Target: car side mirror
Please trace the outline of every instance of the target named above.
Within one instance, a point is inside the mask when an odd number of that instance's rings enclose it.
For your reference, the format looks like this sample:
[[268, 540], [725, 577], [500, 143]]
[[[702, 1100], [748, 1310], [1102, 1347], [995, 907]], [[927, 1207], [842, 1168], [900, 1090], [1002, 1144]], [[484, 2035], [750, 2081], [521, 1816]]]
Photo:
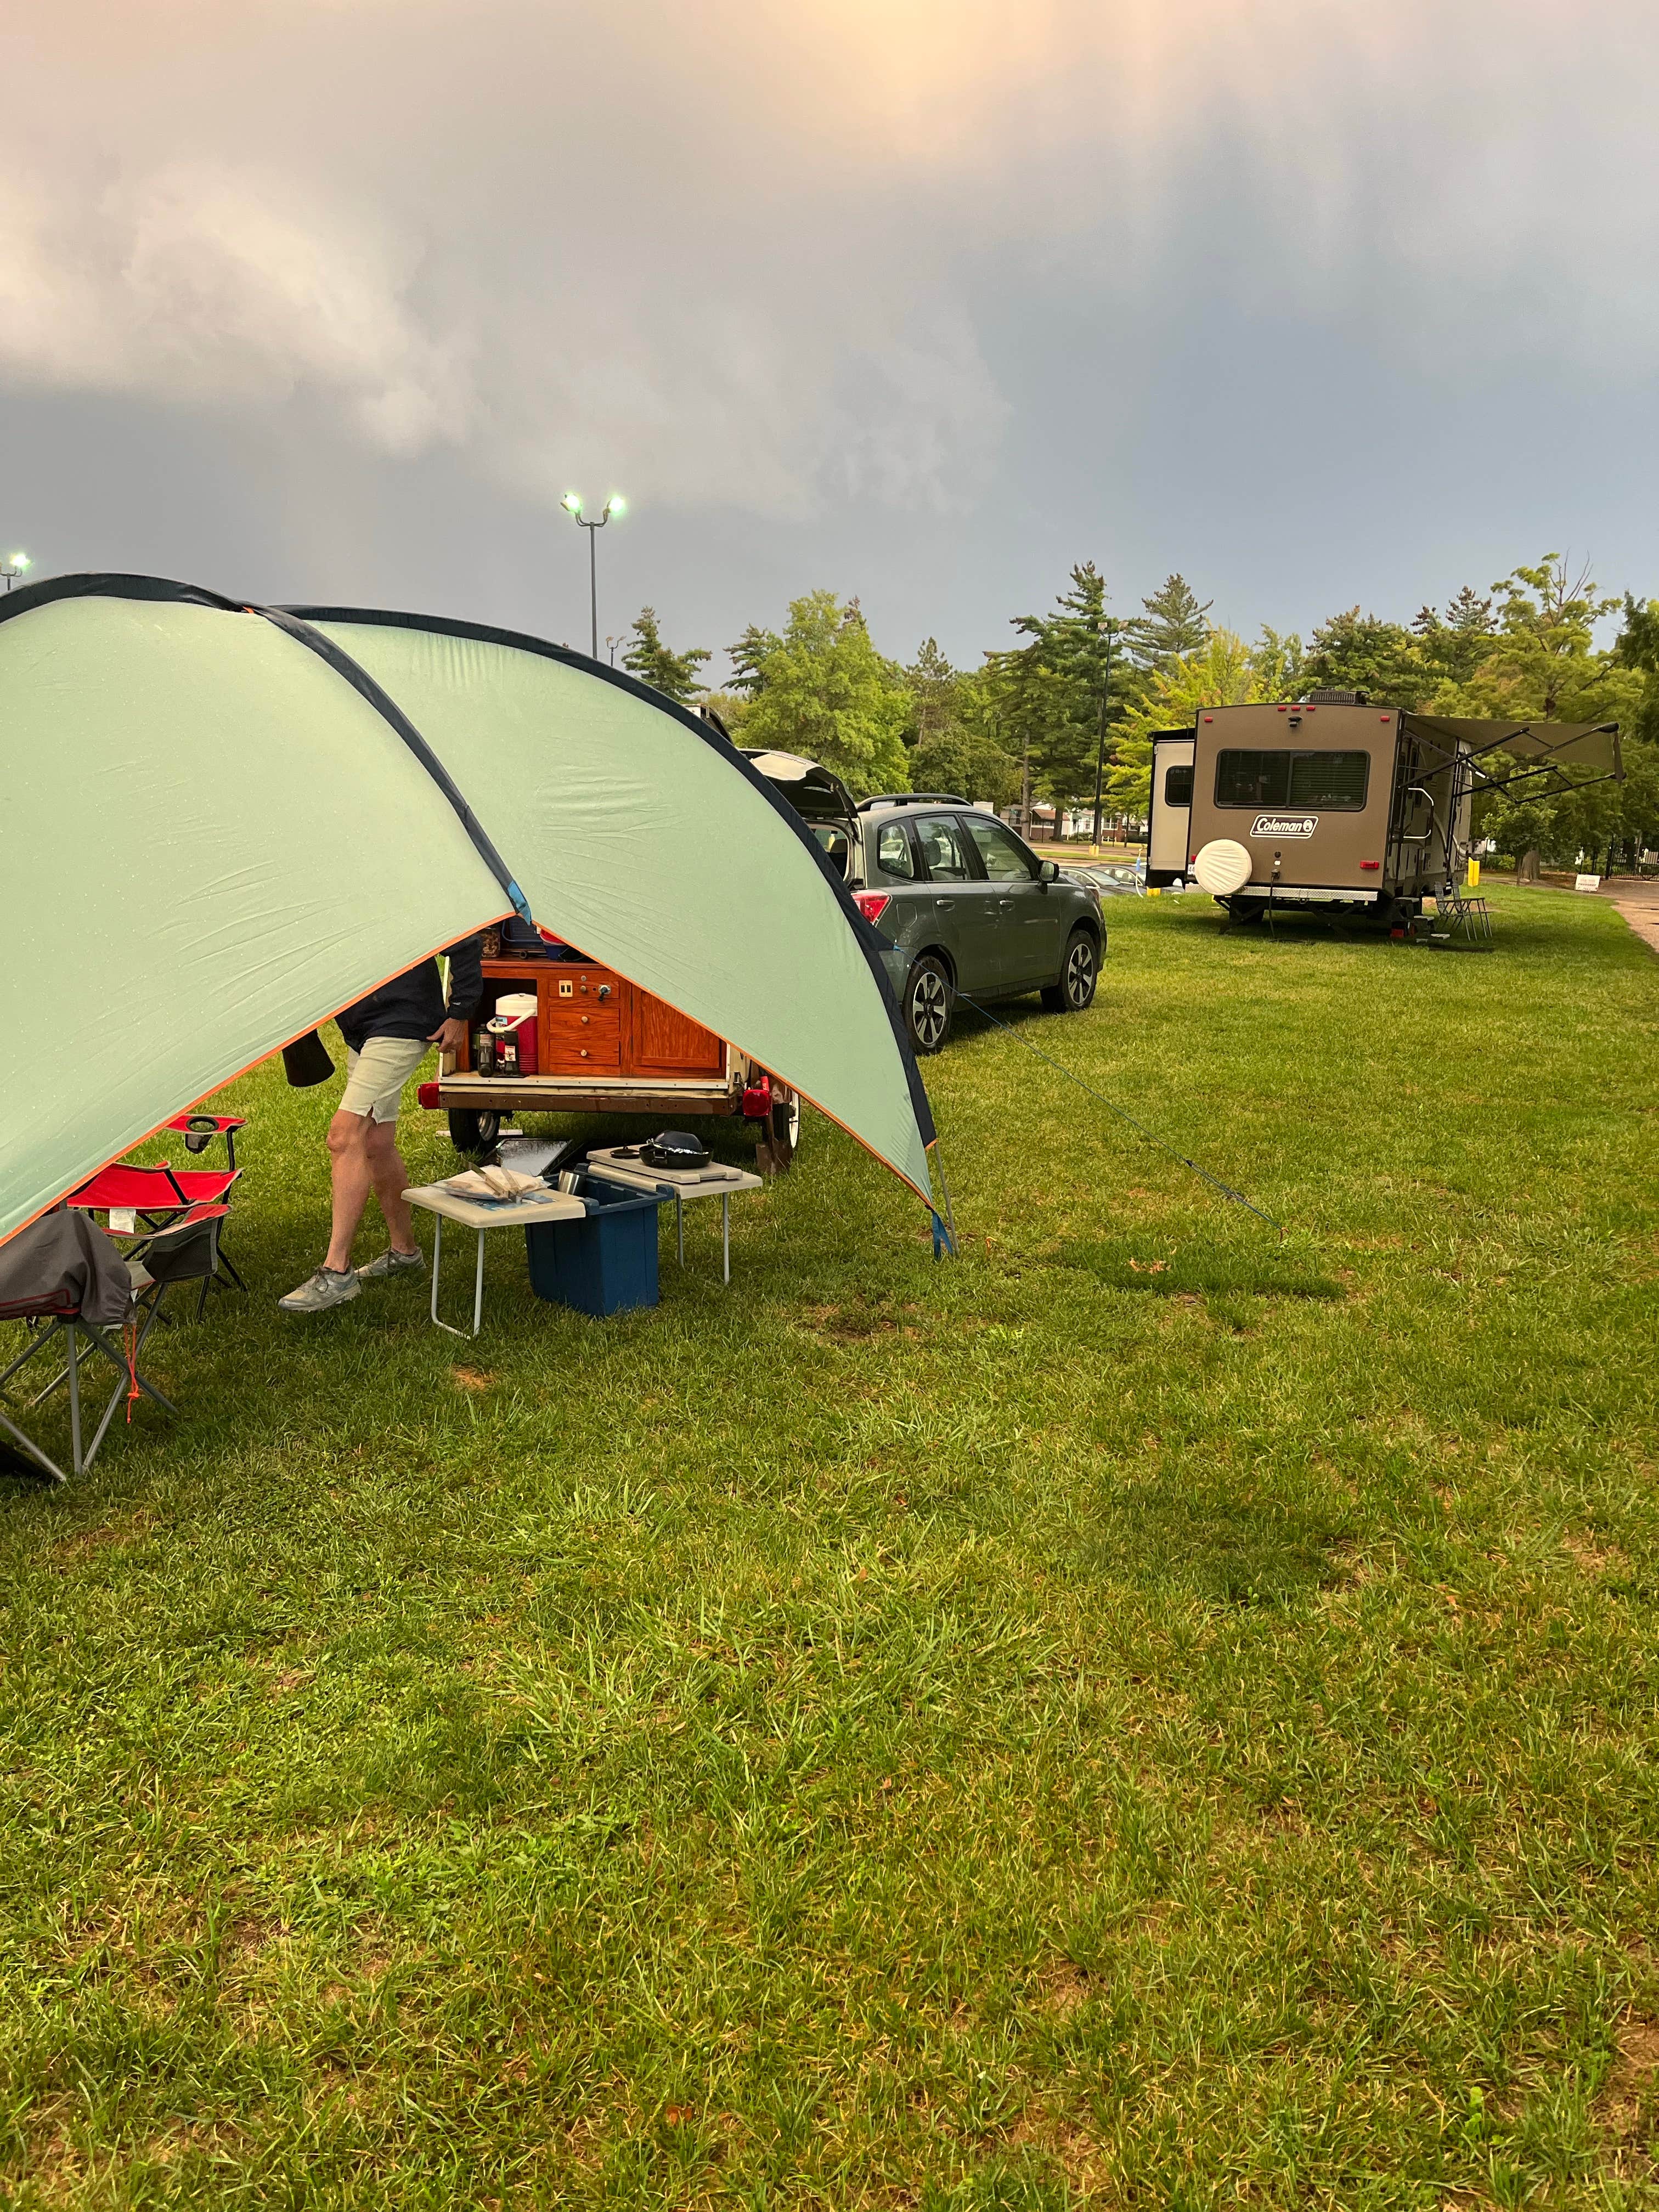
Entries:
[[1052, 859], [1045, 859], [1040, 863], [1039, 881], [1045, 884], [1059, 881], [1060, 872], [1059, 863]]

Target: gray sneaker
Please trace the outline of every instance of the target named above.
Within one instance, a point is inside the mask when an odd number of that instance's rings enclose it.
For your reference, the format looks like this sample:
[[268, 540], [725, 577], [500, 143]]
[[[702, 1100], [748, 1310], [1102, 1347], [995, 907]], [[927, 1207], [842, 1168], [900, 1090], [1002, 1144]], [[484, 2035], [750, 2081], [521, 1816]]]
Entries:
[[304, 1284], [278, 1301], [280, 1310], [300, 1314], [317, 1313], [353, 1300], [360, 1294], [356, 1273], [350, 1269], [337, 1272], [320, 1267]]
[[406, 1255], [390, 1248], [356, 1271], [359, 1281], [382, 1279], [390, 1276], [423, 1273], [424, 1256], [418, 1249]]

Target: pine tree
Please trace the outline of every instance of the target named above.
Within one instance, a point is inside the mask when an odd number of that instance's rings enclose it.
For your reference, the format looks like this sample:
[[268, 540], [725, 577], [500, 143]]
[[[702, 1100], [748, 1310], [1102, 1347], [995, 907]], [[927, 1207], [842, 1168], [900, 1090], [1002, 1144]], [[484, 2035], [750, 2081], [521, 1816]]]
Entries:
[[1420, 641], [1419, 648], [1428, 672], [1436, 681], [1467, 684], [1489, 648], [1488, 642], [1498, 629], [1492, 597], [1480, 597], [1467, 584], [1448, 604], [1443, 616], [1425, 603], [1410, 626]]
[[626, 670], [679, 703], [686, 703], [702, 688], [696, 671], [712, 657], [707, 649], [691, 648], [676, 654], [660, 638], [655, 609], [647, 605], [631, 624], [632, 641], [623, 656]]
[[763, 687], [765, 665], [769, 656], [781, 649], [783, 641], [778, 635], [751, 623], [747, 626], [738, 641], [726, 648], [733, 669], [730, 689], [753, 696]]
[[1139, 665], [1149, 671], [1162, 667], [1201, 649], [1209, 633], [1208, 613], [1212, 602], [1200, 602], [1182, 575], [1176, 571], [1152, 594], [1142, 600], [1143, 614], [1127, 625], [1130, 652]]

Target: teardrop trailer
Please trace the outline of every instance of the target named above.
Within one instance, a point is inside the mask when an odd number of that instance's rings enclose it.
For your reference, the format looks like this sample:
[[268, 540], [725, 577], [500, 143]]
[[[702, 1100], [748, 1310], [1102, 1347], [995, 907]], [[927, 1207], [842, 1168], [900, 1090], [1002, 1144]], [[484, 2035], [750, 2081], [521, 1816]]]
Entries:
[[1460, 889], [1469, 853], [1473, 800], [1482, 793], [1523, 787], [1543, 796], [1623, 775], [1618, 726], [1452, 719], [1377, 706], [1343, 696], [1200, 709], [1192, 729], [1155, 733], [1148, 835], [1150, 886], [1188, 880], [1212, 895], [1233, 922], [1255, 922], [1276, 912], [1318, 911], [1363, 920], [1434, 943], [1478, 945], [1491, 941], [1485, 902]]

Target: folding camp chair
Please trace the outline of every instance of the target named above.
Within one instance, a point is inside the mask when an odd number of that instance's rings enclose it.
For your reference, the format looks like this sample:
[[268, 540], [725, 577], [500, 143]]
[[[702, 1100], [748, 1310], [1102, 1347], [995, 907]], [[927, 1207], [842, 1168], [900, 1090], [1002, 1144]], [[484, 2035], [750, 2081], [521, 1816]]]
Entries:
[[216, 1137], [222, 1137], [226, 1144], [228, 1166], [235, 1170], [235, 1133], [246, 1126], [246, 1117], [185, 1113], [174, 1117], [164, 1125], [170, 1131], [185, 1134], [187, 1152], [198, 1157]]
[[221, 1205], [193, 1206], [178, 1221], [148, 1236], [126, 1256], [135, 1295], [145, 1316], [136, 1348], [141, 1350], [161, 1311], [167, 1292], [178, 1283], [200, 1281], [195, 1318], [202, 1320], [210, 1291], [223, 1288], [219, 1272], [230, 1265], [219, 1249], [220, 1225], [230, 1209]]
[[[229, 1210], [223, 1203], [242, 1170], [174, 1170], [161, 1162], [151, 1167], [118, 1164], [105, 1169], [71, 1194], [66, 1203], [82, 1211], [131, 1211], [145, 1226], [140, 1243], [127, 1253], [127, 1257], [143, 1259], [149, 1234], [173, 1226], [198, 1206], [216, 1207], [221, 1217]], [[216, 1225], [214, 1236], [215, 1264], [212, 1279], [216, 1283], [222, 1270], [245, 1293], [247, 1286], [222, 1247]]]
[[[0, 1319], [21, 1319], [28, 1324], [33, 1340], [22, 1354], [0, 1374], [0, 1393], [19, 1371], [62, 1339], [67, 1340], [67, 1365], [27, 1402], [27, 1410], [33, 1410], [67, 1379], [70, 1413], [72, 1468], [77, 1476], [92, 1464], [119, 1403], [133, 1386], [171, 1413], [178, 1409], [137, 1371], [136, 1344], [131, 1364], [104, 1332], [86, 1318], [69, 1292], [57, 1288], [35, 1299], [16, 1298], [0, 1304]], [[83, 1451], [80, 1395], [81, 1360], [88, 1349], [103, 1357], [117, 1370], [117, 1383], [89, 1444]], [[66, 1480], [63, 1469], [2, 1409], [0, 1425], [56, 1485]]]

